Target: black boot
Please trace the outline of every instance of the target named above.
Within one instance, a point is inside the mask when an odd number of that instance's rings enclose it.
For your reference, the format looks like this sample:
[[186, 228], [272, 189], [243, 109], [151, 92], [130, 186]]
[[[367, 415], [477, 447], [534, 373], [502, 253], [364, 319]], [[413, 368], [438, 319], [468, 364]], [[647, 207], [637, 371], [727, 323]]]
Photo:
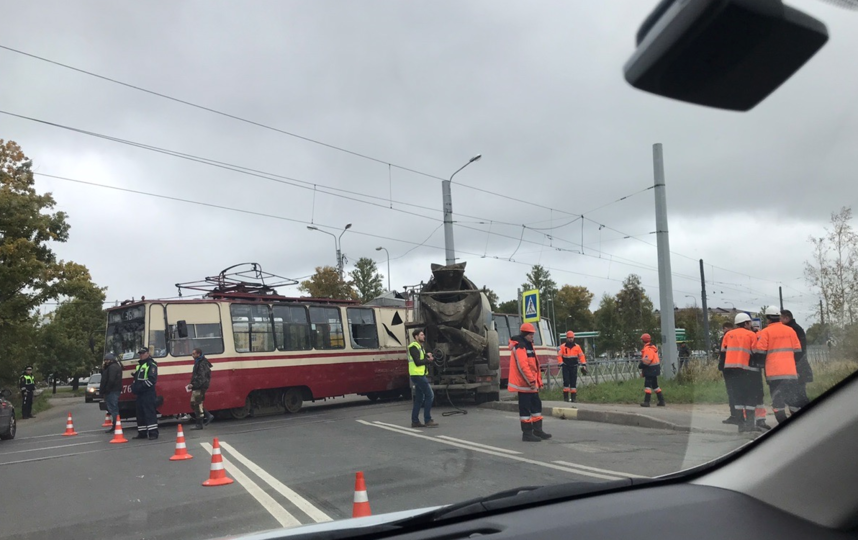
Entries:
[[192, 430], [200, 430], [204, 429], [204, 419], [200, 417], [198, 417], [194, 426], [191, 427]]
[[760, 432], [764, 430], [757, 426], [756, 419], [753, 411], [748, 411], [745, 417], [740, 419], [741, 421], [738, 425], [738, 433], [747, 433]]
[[541, 419], [533, 423], [533, 434], [537, 437], [543, 440], [548, 440], [553, 436], [543, 431], [542, 427], [543, 425], [543, 420]]
[[104, 432], [106, 433], [113, 433], [115, 429], [115, 423], [113, 423], [113, 425]]
[[785, 422], [787, 418], [787, 415], [785, 410], [776, 410], [774, 414], [778, 424]]
[[577, 394], [578, 393], [574, 392], [570, 394], [570, 402], [572, 403], [576, 403], [577, 401]]
[[203, 424], [204, 426], [208, 426], [213, 420], [215, 415], [211, 414], [207, 409], [205, 412], [205, 418]]
[[644, 402], [643, 402], [639, 405], [642, 407], [650, 408], [651, 397], [651, 393], [646, 393], [645, 396]]
[[522, 436], [522, 440], [525, 442], [541, 442], [542, 439], [533, 434], [533, 424], [528, 422], [521, 422]]
[[665, 401], [664, 399], [663, 392], [657, 392], [658, 403], [657, 404], [658, 407], [664, 407], [665, 405]]

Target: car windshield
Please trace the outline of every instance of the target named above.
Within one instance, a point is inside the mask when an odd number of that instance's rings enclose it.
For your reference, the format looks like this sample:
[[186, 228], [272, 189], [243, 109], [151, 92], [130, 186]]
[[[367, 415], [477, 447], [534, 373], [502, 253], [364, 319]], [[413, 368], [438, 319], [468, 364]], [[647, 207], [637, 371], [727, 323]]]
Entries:
[[[729, 110], [698, 104], [711, 92], [732, 103], [782, 69], [780, 61], [758, 70], [750, 83], [719, 52], [672, 54], [693, 35], [668, 44], [676, 11], [705, 0], [588, 2], [445, 0], [430, 3], [314, 0], [229, 4], [223, 2], [87, 3], [33, 0], [4, 3], [0, 56], [0, 387], [10, 389], [18, 431], [0, 442], [0, 484], [15, 487], [0, 505], [1, 534], [16, 538], [219, 538], [390, 512], [415, 512], [526, 486], [591, 485], [658, 477], [700, 466], [775, 434], [858, 367], [858, 242], [856, 166], [858, 13], [837, 1], [783, 0], [828, 40], [758, 104]], [[751, 31], [718, 26], [734, 52], [768, 38], [750, 21]], [[794, 48], [761, 46], [746, 61], [775, 50], [792, 59]], [[644, 25], [658, 4], [667, 9]]]

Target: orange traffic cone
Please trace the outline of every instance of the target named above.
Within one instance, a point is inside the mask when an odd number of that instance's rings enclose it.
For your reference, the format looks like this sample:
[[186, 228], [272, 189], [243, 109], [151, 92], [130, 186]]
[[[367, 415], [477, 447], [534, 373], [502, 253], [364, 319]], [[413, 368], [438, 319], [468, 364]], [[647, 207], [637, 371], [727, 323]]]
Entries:
[[126, 443], [129, 441], [124, 437], [122, 428], [120, 415], [117, 415], [116, 420], [116, 425], [114, 431], [114, 437], [110, 442], [111, 444]]
[[185, 460], [192, 459], [193, 456], [188, 453], [185, 441], [182, 425], [180, 423], [178, 426], [176, 447], [174, 455], [169, 459], [172, 461]]
[[105, 418], [103, 423], [100, 427], [110, 427], [113, 425], [111, 417], [109, 413], [110, 412], [106, 412]]
[[227, 477], [224, 469], [222, 457], [218, 439], [214, 438], [213, 442], [212, 459], [210, 469], [210, 478], [202, 483], [203, 486], [216, 486], [227, 485], [233, 483], [233, 479]]
[[355, 491], [353, 505], [353, 518], [371, 516], [371, 512], [367, 494], [363, 472], [356, 472]]
[[72, 417], [71, 413], [68, 413], [67, 424], [66, 429], [62, 436], [75, 436], [79, 434], [74, 430]]

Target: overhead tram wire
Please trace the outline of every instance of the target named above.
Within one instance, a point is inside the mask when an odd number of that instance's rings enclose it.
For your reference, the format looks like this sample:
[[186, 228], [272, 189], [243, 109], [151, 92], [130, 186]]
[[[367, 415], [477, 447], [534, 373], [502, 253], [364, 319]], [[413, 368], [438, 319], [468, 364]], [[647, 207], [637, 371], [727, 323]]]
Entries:
[[[110, 77], [8, 46], [0, 44], [0, 49], [31, 58], [134, 90], [224, 117], [278, 133], [347, 154], [415, 174], [443, 181], [447, 178], [401, 165], [303, 135], [272, 126], [186, 100], [129, 83]], [[620, 198], [582, 214], [578, 214], [526, 201], [520, 202], [533, 206], [587, 219], [586, 214], [591, 213], [653, 188], [655, 186], [650, 186], [642, 190]], [[495, 192], [458, 182], [456, 185], [493, 195], [504, 197], [508, 196]], [[782, 284], [776, 281], [763, 278], [756, 278], [743, 273], [711, 265], [721, 270], [777, 284]], [[697, 259], [677, 252], [670, 252], [693, 261]]]
[[[11, 47], [0, 44], [1, 49], [54, 65], [134, 90], [224, 117], [278, 133], [367, 160], [386, 165], [390, 168], [394, 168], [430, 178], [443, 181], [447, 178], [390, 162], [386, 160], [378, 158], [342, 147], [249, 119], [159, 92], [57, 61]], [[457, 181], [456, 185], [501, 197], [508, 198], [506, 195], [462, 183]], [[521, 203], [574, 216], [581, 215], [523, 200]]]
[[[308, 221], [288, 217], [221, 205], [190, 199], [153, 193], [92, 182], [39, 172], [33, 172], [34, 175], [46, 177], [68, 182], [141, 195], [205, 207], [280, 220], [305, 225], [311, 225]], [[360, 231], [353, 228], [349, 232], [359, 235], [381, 240], [393, 241], [419, 247], [426, 247], [444, 252], [445, 247], [428, 244]], [[548, 270], [568, 274], [621, 283], [623, 280], [593, 274], [589, 274], [556, 267], [544, 266]], [[478, 258], [493, 259], [508, 262], [519, 265], [531, 266], [526, 262], [512, 260], [499, 256], [484, 256], [470, 251], [456, 250], [460, 253]], [[332, 228], [338, 228], [335, 226], [316, 223], [316, 226]], [[651, 285], [643, 284], [648, 287], [655, 287]], [[685, 293], [688, 291], [677, 291]]]

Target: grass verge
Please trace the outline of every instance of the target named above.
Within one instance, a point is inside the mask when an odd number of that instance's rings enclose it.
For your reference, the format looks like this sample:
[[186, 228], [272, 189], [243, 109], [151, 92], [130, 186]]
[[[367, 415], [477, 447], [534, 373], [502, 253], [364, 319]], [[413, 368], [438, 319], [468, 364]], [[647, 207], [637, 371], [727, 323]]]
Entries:
[[[37, 414], [48, 409], [52, 406], [49, 402], [50, 393], [44, 392], [41, 394], [34, 397], [32, 413]], [[10, 400], [15, 408], [16, 414], [20, 419], [22, 408], [22, 399], [20, 393], [14, 394]]]

